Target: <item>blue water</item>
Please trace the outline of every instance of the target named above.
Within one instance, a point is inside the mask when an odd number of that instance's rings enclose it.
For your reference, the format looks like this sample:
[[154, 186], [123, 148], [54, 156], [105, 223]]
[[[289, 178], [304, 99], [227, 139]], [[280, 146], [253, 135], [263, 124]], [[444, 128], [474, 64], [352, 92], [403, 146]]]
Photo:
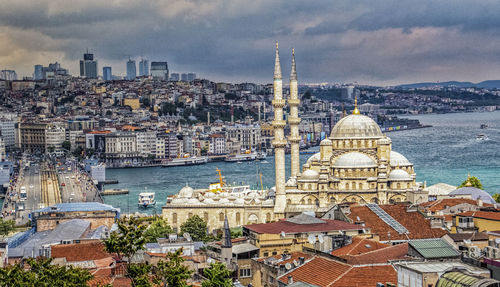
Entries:
[[[414, 164], [418, 181], [426, 181], [428, 185], [443, 182], [454, 185], [458, 185], [466, 178], [468, 173], [478, 177], [482, 182], [486, 191], [492, 194], [500, 191], [500, 111], [488, 113], [469, 113], [413, 116], [424, 124], [434, 125], [430, 128], [387, 133], [392, 140], [392, 149], [404, 155]], [[130, 190], [129, 195], [105, 196], [105, 202], [121, 208], [124, 213], [137, 211], [150, 213], [161, 212], [161, 206], [165, 204], [167, 195], [174, 194], [187, 183], [194, 188], [206, 188], [208, 184], [216, 180], [216, 167], [220, 168], [228, 183], [245, 183], [256, 187], [258, 183], [258, 169], [263, 172], [263, 185], [269, 187], [274, 186], [274, 157], [267, 157], [267, 163], [259, 162], [231, 163], [219, 162], [198, 166], [162, 168], [107, 169], [107, 179], [118, 179], [120, 183], [116, 185], [110, 185], [106, 188], [125, 188]], [[138, 209], [137, 202], [139, 193], [146, 189], [156, 192], [157, 205], [155, 209]], [[476, 141], [476, 135], [480, 133], [488, 134], [489, 140], [483, 141]], [[479, 129], [481, 123], [489, 124], [489, 128], [483, 130]], [[304, 163], [310, 155], [301, 155], [301, 162]], [[291, 161], [287, 155], [287, 165]]]

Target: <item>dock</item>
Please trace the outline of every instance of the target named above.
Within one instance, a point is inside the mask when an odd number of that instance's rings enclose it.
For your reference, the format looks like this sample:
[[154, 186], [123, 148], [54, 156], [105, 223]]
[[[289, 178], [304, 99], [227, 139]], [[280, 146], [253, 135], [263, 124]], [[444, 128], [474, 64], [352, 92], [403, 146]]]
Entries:
[[129, 190], [127, 189], [107, 189], [102, 192], [101, 191], [101, 195], [105, 196], [106, 195], [113, 195], [128, 194], [129, 192]]

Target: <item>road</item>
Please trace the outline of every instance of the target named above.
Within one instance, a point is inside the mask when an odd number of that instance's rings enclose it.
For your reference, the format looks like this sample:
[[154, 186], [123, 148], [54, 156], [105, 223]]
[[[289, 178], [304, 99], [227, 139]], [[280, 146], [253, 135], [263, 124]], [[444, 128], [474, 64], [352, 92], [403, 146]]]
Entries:
[[73, 169], [68, 172], [66, 168], [65, 171], [58, 171], [58, 176], [60, 184], [61, 193], [63, 202], [80, 202], [85, 201], [83, 196], [82, 187], [80, 182], [78, 174]]

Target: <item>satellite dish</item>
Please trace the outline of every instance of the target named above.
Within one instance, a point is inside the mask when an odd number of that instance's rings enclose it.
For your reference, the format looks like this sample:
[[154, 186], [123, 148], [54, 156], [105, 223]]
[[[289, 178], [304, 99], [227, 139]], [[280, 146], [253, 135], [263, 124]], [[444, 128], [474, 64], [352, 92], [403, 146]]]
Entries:
[[342, 235], [344, 235], [344, 232], [341, 230], [338, 232]]
[[292, 265], [290, 263], [286, 263], [285, 265], [285, 269], [288, 270], [292, 269]]
[[286, 235], [284, 231], [281, 231], [280, 236], [282, 238], [284, 238]]
[[474, 258], [480, 258], [482, 254], [481, 248], [480, 250], [478, 247], [474, 246], [469, 249], [469, 257]]
[[319, 234], [321, 235], [318, 235], [318, 239], [319, 243], [323, 243], [324, 241], [323, 235]]
[[315, 235], [312, 235], [312, 234], [308, 236], [308, 242], [311, 244], [315, 244], [316, 240], [316, 239]]
[[184, 237], [187, 241], [191, 241], [191, 237], [189, 233], [185, 232], [184, 234], [183, 232], [183, 239]]
[[295, 259], [293, 262], [293, 264], [296, 268], [299, 264]]

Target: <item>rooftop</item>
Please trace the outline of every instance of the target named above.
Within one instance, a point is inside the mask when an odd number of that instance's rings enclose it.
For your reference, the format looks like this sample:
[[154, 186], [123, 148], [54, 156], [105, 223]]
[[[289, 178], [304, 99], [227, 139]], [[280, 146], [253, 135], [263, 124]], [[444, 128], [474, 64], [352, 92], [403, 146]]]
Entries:
[[295, 233], [318, 232], [323, 232], [345, 230], [361, 230], [364, 228], [362, 226], [349, 223], [343, 221], [335, 220], [320, 219], [323, 223], [311, 223], [307, 224], [291, 222], [287, 220], [283, 220], [276, 222], [259, 224], [245, 225], [244, 227], [250, 230], [260, 234], [279, 234], [283, 232], [291, 234]]
[[84, 242], [77, 244], [63, 244], [55, 245], [51, 247], [51, 258], [66, 258], [66, 261], [71, 262], [79, 261], [96, 260], [107, 258], [113, 256], [104, 250], [104, 244], [100, 241], [93, 241], [89, 242]]
[[113, 211], [120, 212], [120, 208], [114, 208], [113, 206], [96, 202], [75, 202], [73, 203], [60, 203], [40, 209], [33, 211], [41, 213], [48, 212], [65, 212], [86, 211]]
[[444, 240], [440, 238], [435, 239], [428, 239], [412, 240], [408, 242], [420, 255], [426, 259], [445, 258], [456, 258], [460, 256], [460, 253]]
[[500, 212], [496, 211], [468, 211], [457, 215], [462, 216], [472, 217], [490, 220], [496, 221], [500, 221]]

